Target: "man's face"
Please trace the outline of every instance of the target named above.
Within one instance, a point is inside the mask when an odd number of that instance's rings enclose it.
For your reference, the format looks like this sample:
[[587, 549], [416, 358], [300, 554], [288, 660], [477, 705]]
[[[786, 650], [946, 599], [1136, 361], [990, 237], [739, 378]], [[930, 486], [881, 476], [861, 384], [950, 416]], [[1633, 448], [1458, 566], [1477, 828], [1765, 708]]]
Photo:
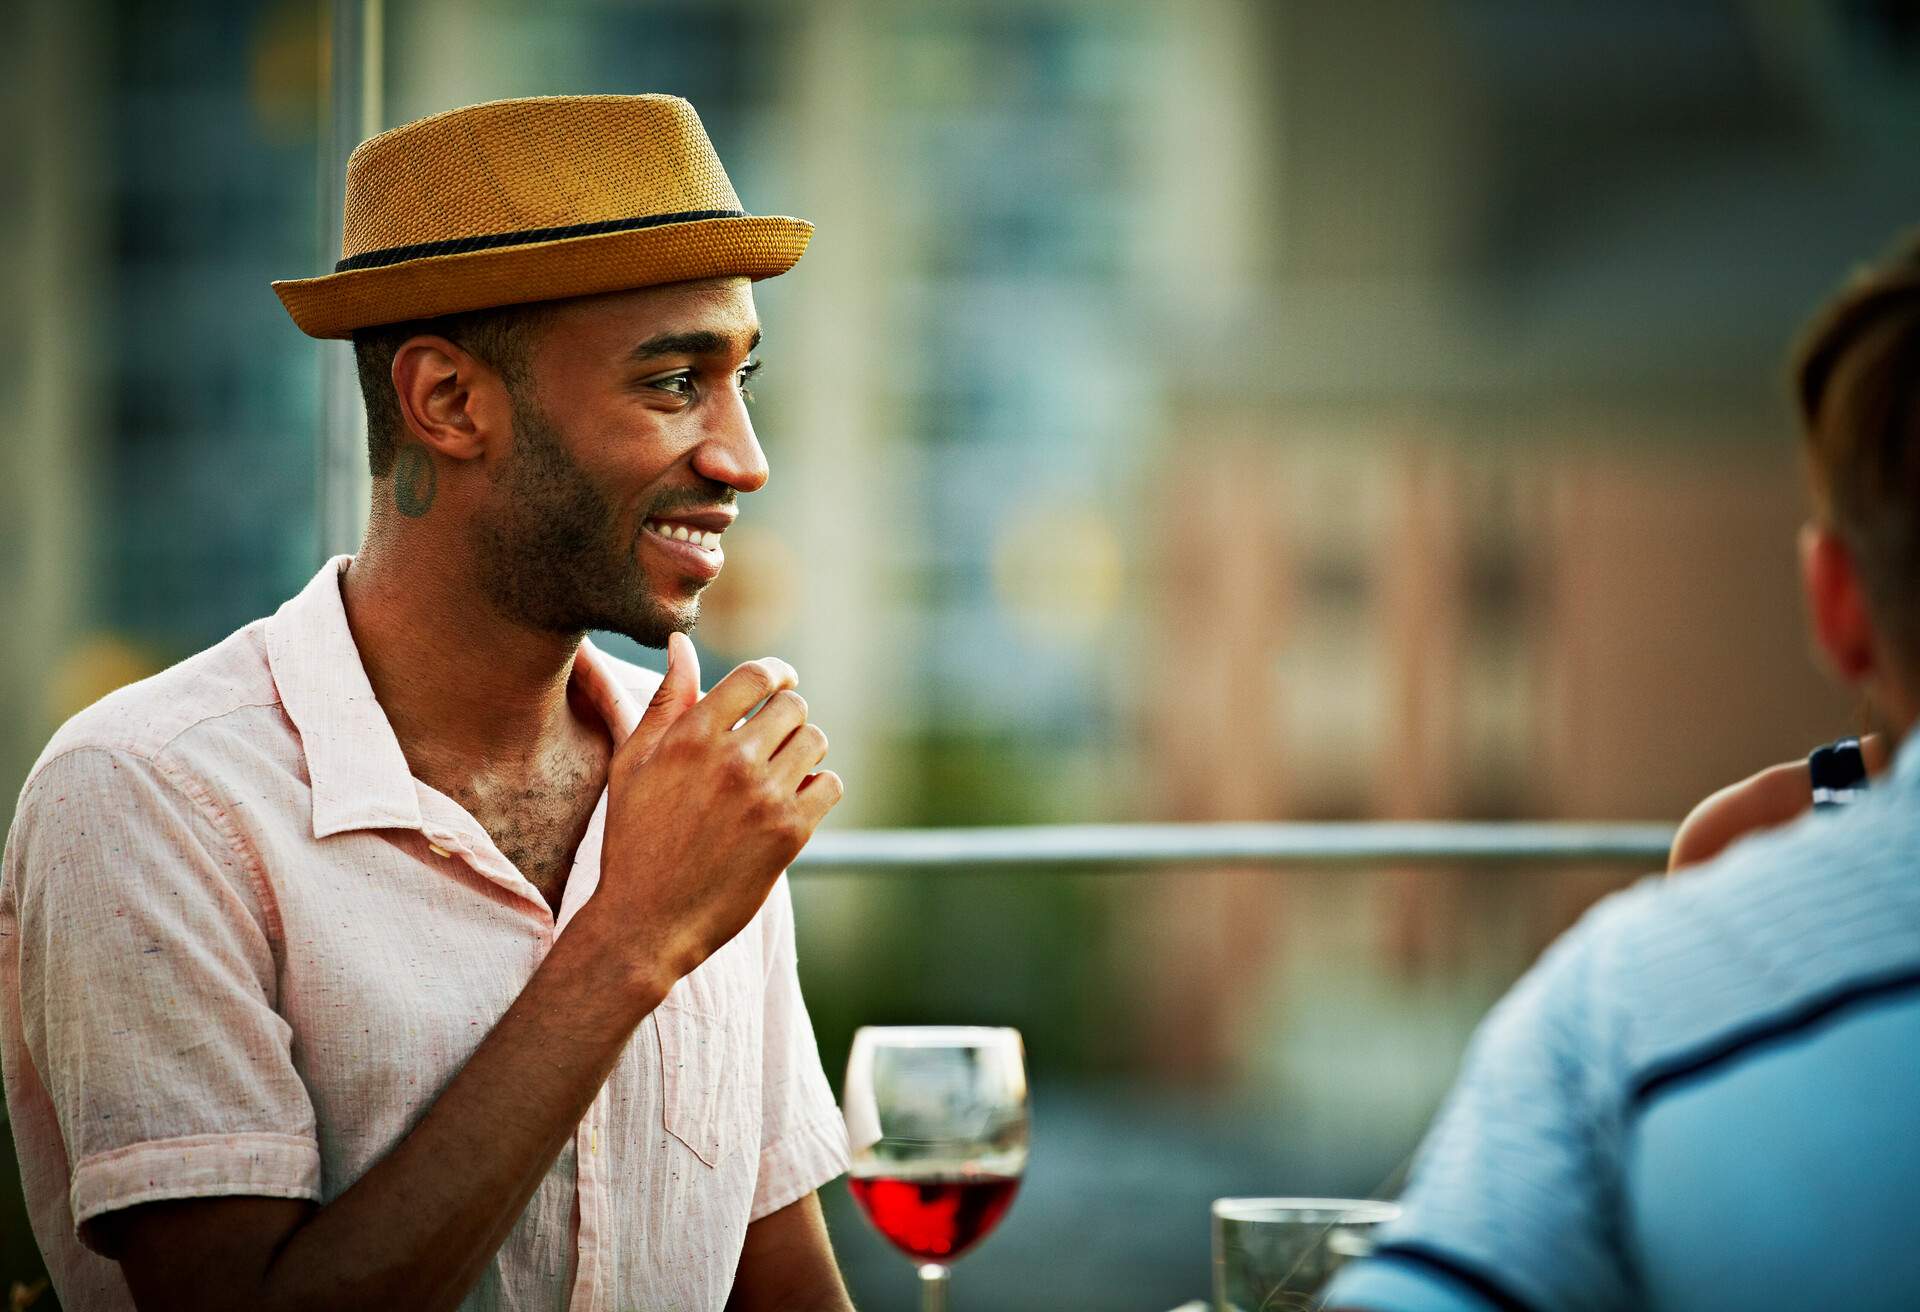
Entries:
[[514, 389], [512, 447], [488, 469], [494, 491], [471, 523], [480, 582], [500, 612], [540, 630], [568, 634], [605, 628], [656, 648], [696, 623], [700, 593], [722, 568], [720, 534], [734, 519], [736, 495], [763, 487], [769, 472], [749, 419], [742, 389], [759, 332], [749, 283], [743, 278], [665, 286], [562, 303], [536, 335], [526, 381]]

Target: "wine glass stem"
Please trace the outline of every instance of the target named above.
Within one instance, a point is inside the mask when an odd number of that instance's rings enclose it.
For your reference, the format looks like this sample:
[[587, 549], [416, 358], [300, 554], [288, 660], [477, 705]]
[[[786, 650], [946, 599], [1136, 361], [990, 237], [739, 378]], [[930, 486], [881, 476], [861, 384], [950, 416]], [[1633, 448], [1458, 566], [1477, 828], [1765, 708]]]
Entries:
[[947, 1297], [950, 1269], [942, 1264], [926, 1263], [918, 1268], [921, 1285], [921, 1312], [947, 1312]]

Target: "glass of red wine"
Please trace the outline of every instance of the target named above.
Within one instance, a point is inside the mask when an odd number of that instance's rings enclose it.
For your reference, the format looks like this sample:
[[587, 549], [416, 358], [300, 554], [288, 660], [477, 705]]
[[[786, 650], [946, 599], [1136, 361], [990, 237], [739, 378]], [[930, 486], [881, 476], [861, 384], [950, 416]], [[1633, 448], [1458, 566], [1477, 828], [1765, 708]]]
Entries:
[[931, 1027], [863, 1027], [854, 1035], [843, 1097], [853, 1156], [849, 1185], [856, 1201], [882, 1235], [919, 1265], [922, 1312], [945, 1312], [949, 1266], [992, 1230], [1011, 1205], [1027, 1163], [1029, 1135], [1028, 1093], [1020, 1034], [1010, 1028]]

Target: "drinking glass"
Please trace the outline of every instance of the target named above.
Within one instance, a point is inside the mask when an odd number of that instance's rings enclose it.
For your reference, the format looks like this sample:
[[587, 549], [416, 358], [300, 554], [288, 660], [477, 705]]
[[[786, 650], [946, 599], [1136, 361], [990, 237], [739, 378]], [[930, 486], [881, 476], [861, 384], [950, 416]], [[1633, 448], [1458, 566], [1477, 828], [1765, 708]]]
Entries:
[[1221, 1198], [1212, 1204], [1213, 1286], [1214, 1312], [1291, 1312], [1319, 1307], [1318, 1297], [1342, 1263], [1371, 1251], [1373, 1230], [1400, 1215], [1398, 1204], [1363, 1200], [1292, 1198]]
[[1010, 1206], [1027, 1164], [1029, 1133], [1028, 1092], [1020, 1034], [1010, 1027], [863, 1027], [854, 1035], [842, 1099], [853, 1153], [849, 1182], [855, 1200], [882, 1235], [918, 1264], [923, 1312], [944, 1312], [950, 1265], [991, 1231]]

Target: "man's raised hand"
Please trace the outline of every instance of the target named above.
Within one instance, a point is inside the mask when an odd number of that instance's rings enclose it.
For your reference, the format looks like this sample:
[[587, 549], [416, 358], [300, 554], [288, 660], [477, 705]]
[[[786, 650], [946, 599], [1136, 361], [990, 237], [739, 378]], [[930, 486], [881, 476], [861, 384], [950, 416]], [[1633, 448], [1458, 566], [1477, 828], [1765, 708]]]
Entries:
[[669, 636], [667, 647], [668, 665], [662, 680], [636, 727], [620, 750], [622, 755], [630, 755], [642, 763], [651, 757], [668, 729], [700, 699], [700, 674], [697, 653], [686, 634], [676, 632]]
[[760, 908], [778, 878], [844, 791], [838, 775], [817, 769], [827, 752], [827, 736], [807, 720], [807, 704], [794, 690], [798, 676], [786, 662], [772, 658], [744, 663], [700, 697], [698, 662], [689, 639], [676, 633], [669, 640], [667, 674], [635, 730], [614, 755], [609, 774], [609, 803], [600, 888], [587, 907], [615, 918], [632, 977], [660, 994], [736, 935]]

